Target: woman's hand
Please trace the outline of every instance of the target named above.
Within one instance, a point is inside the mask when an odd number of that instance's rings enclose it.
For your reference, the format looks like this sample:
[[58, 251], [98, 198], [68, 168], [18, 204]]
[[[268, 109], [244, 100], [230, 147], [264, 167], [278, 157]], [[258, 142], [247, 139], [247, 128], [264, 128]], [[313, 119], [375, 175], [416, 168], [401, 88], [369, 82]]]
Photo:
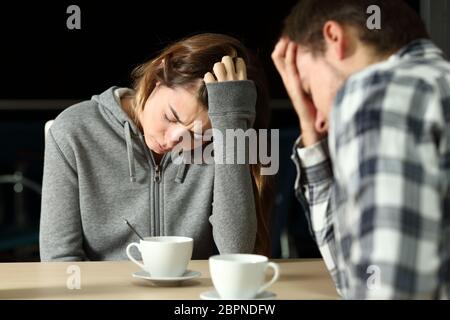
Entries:
[[236, 62], [229, 56], [224, 56], [221, 62], [214, 63], [213, 72], [214, 73], [208, 72], [204, 75], [204, 79], [205, 83], [209, 83], [226, 81], [241, 80], [247, 80], [247, 75], [246, 66], [244, 61], [241, 57], [236, 58]]
[[272, 59], [282, 79], [287, 92], [299, 118], [302, 135], [303, 144], [306, 146], [312, 145], [321, 139], [321, 134], [318, 133], [315, 128], [315, 123], [317, 111], [311, 98], [307, 96], [302, 87], [300, 74], [296, 64], [297, 50], [298, 45], [294, 42], [286, 38], [282, 38], [277, 43], [272, 54]]

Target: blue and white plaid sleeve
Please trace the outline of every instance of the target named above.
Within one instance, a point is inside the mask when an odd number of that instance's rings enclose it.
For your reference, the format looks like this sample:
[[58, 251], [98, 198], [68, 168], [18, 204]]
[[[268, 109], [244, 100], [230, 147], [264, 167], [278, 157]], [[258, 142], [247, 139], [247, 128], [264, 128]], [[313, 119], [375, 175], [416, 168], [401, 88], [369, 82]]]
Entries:
[[309, 228], [312, 235], [317, 244], [326, 265], [336, 285], [338, 292], [340, 292], [340, 288], [338, 279], [335, 252], [335, 243], [330, 202], [330, 193], [332, 189], [333, 181], [333, 176], [328, 148], [328, 142], [326, 138], [312, 146], [307, 147], [303, 147], [301, 137], [297, 141], [294, 147], [292, 158], [297, 168], [297, 177], [295, 185], [295, 189], [297, 198], [303, 206], [309, 224]]

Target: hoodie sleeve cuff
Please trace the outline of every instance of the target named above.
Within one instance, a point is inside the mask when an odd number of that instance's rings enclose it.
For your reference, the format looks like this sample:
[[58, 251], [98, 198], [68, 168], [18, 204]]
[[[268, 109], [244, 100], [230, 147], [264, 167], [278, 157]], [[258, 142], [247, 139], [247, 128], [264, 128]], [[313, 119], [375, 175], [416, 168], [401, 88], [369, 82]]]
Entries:
[[254, 82], [250, 80], [240, 80], [238, 81], [227, 81], [210, 83], [206, 84], [208, 96], [208, 107], [210, 115], [218, 115], [230, 113], [246, 113], [255, 114], [255, 107], [257, 96], [256, 88]]

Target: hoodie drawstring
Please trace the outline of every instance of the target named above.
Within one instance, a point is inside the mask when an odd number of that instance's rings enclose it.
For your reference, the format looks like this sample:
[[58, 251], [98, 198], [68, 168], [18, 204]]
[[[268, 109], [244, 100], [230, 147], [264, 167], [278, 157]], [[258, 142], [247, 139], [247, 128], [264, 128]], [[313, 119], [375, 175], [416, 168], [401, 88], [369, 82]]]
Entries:
[[183, 162], [179, 165], [175, 181], [179, 183], [183, 183], [187, 172], [187, 165]]
[[130, 125], [129, 122], [125, 122], [124, 126], [125, 142], [126, 140], [127, 151], [129, 170], [130, 182], [134, 183], [136, 180], [135, 171], [134, 154], [132, 142], [131, 137]]

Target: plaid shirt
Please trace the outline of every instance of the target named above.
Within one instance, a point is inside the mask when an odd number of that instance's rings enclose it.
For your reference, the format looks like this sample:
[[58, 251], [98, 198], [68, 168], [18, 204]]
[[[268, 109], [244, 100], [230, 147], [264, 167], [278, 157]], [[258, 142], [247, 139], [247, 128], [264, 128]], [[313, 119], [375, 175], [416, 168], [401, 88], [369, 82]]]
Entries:
[[294, 148], [293, 159], [298, 171], [295, 187], [297, 196], [305, 206], [310, 229], [339, 292], [345, 299], [402, 299], [449, 298], [450, 275], [450, 64], [443, 59], [441, 51], [429, 40], [416, 40], [385, 61], [371, 66], [350, 77], [338, 93], [333, 108], [328, 138], [308, 148], [301, 147], [301, 137]]

